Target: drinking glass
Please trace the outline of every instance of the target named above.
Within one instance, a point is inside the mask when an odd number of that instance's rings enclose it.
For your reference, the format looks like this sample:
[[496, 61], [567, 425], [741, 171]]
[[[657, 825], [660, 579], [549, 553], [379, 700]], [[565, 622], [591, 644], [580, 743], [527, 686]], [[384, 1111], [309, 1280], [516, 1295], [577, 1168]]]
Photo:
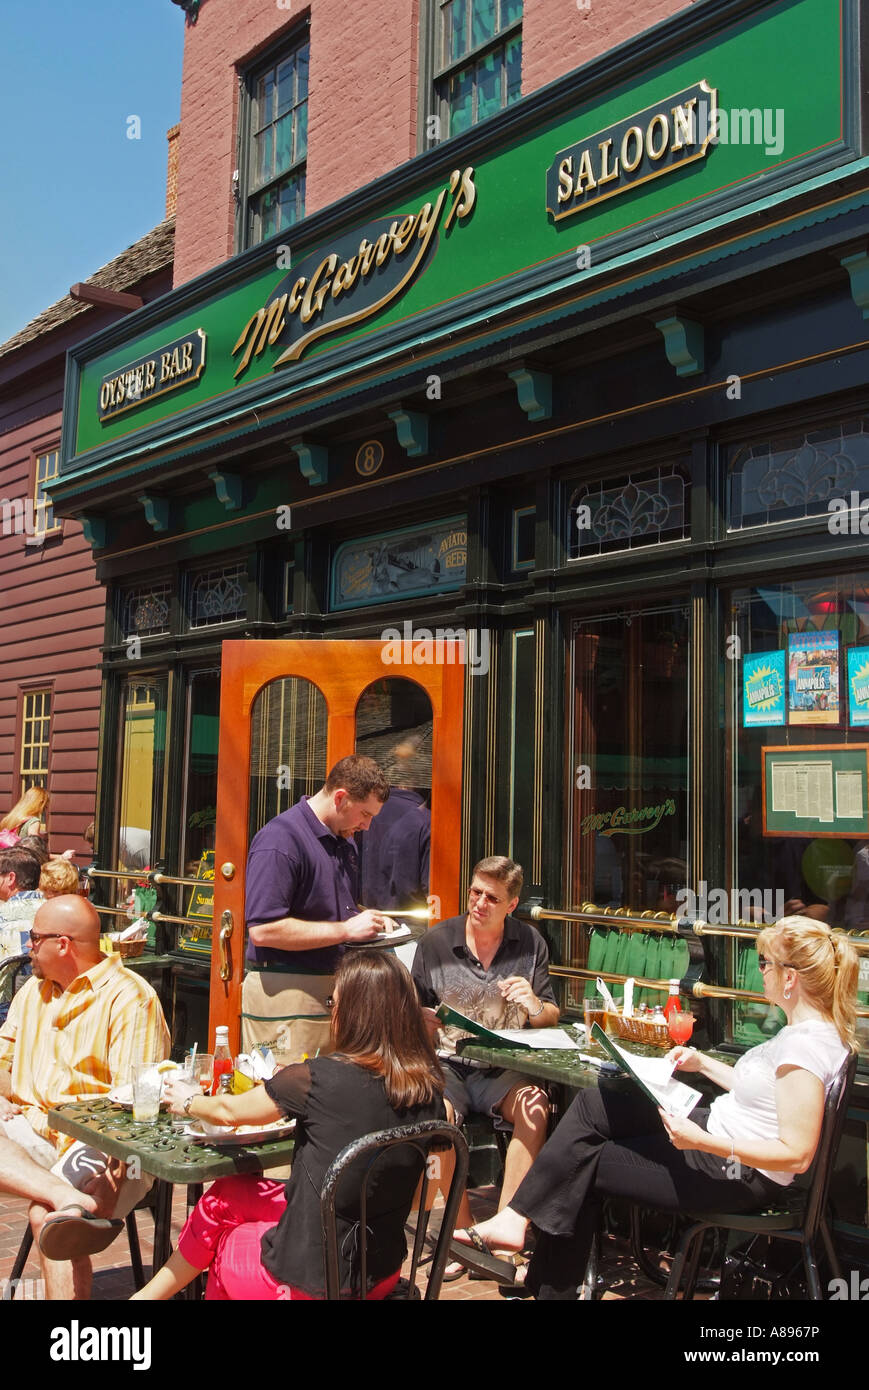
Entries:
[[685, 1045], [692, 1036], [695, 1020], [693, 1014], [689, 1012], [673, 1010], [668, 1019], [668, 1030], [671, 1038], [676, 1044]]
[[604, 1031], [606, 1026], [606, 1006], [604, 998], [599, 995], [583, 997], [583, 1013], [586, 1029], [590, 1041], [592, 1025], [596, 1022]]
[[193, 1080], [198, 1084], [204, 1095], [210, 1095], [213, 1082], [213, 1054], [198, 1053], [195, 1062], [195, 1070]]
[[154, 1063], [139, 1063], [134, 1066], [132, 1082], [133, 1090], [133, 1117], [136, 1121], [150, 1123], [156, 1121], [158, 1115], [162, 1085], [162, 1076]]

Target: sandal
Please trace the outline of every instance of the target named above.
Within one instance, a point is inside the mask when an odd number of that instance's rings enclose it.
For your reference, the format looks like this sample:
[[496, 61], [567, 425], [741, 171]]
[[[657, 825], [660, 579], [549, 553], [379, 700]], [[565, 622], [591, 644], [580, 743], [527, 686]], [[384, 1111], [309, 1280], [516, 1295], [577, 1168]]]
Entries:
[[489, 1244], [474, 1226], [469, 1226], [466, 1232], [471, 1242], [470, 1246], [454, 1240], [450, 1244], [450, 1254], [453, 1260], [463, 1265], [483, 1279], [492, 1279], [501, 1284], [512, 1285], [516, 1282], [516, 1266], [493, 1255]]
[[98, 1217], [76, 1205], [71, 1205], [48, 1216], [43, 1223], [38, 1240], [39, 1250], [50, 1260], [65, 1261], [98, 1253], [106, 1249], [124, 1227], [124, 1220]]

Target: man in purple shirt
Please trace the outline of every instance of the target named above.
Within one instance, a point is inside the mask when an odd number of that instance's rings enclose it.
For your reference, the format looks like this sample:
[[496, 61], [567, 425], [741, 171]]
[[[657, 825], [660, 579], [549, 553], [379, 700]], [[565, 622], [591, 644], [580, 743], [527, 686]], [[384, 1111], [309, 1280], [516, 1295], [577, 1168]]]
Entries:
[[380, 912], [358, 910], [358, 864], [353, 832], [367, 829], [389, 795], [389, 786], [379, 766], [370, 758], [350, 755], [336, 763], [320, 791], [270, 820], [252, 840], [247, 860], [245, 917], [248, 931], [247, 971], [242, 994], [242, 1044], [248, 1051], [255, 1043], [267, 1043], [281, 1067], [329, 1050], [329, 1004], [336, 967], [346, 944], [371, 940], [392, 922]]

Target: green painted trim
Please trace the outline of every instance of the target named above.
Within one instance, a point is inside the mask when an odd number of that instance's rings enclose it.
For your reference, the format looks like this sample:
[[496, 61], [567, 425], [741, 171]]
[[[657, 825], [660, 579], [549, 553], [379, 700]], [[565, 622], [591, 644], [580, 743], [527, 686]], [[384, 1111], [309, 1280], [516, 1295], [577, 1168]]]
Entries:
[[[582, 304], [583, 313], [684, 275], [702, 273], [745, 252], [782, 241], [780, 260], [788, 259], [787, 237], [869, 208], [869, 191], [860, 191], [837, 207], [823, 207], [801, 212], [777, 226], [749, 232], [674, 264], [645, 271], [639, 267], [635, 276], [590, 294]], [[92, 488], [104, 485], [102, 466], [110, 458], [115, 467], [129, 461], [128, 476], [154, 468], [147, 435], [125, 450], [101, 450], [77, 460], [79, 467], [61, 478], [53, 493], [59, 501], [86, 496]], [[546, 307], [546, 291], [517, 296], [496, 313], [492, 307], [453, 323], [451, 333], [466, 332], [508, 313], [539, 306], [539, 317], [522, 324], [523, 335], [555, 324], [579, 313], [575, 300], [558, 308]], [[298, 418], [299, 408], [290, 401], [301, 387], [278, 382], [280, 394], [252, 397], [206, 422], [213, 430], [240, 420], [239, 428], [224, 435], [226, 440], [237, 439], [258, 429], [250, 411], [286, 402], [286, 410]], [[826, 193], [841, 181], [841, 171], [829, 171], [792, 190], [771, 195], [747, 206], [743, 211], [746, 220], [755, 220], [759, 213], [776, 211], [796, 196]], [[420, 359], [395, 367], [393, 359], [406, 350], [403, 344], [368, 355], [357, 355], [354, 364], [358, 371], [382, 368], [384, 377], [394, 382], [408, 376], [420, 376]], [[177, 460], [215, 446], [205, 433], [206, 421], [197, 421], [163, 439], [162, 443]], [[307, 391], [339, 383], [338, 388], [316, 406], [348, 400], [362, 389], [356, 381], [346, 382], [346, 365], [341, 361], [332, 368], [318, 373], [304, 383]], [[733, 229], [733, 219], [723, 214], [688, 231], [664, 238], [654, 247], [657, 255], [678, 251], [699, 236]], [[463, 357], [509, 338], [517, 330], [508, 321], [470, 344], [460, 342], [443, 348], [441, 362], [459, 362]], [[647, 253], [638, 249], [616, 258], [605, 267], [606, 274], [635, 268]], [[852, 166], [854, 174], [869, 171], [869, 157]], [[575, 276], [573, 284], [602, 278], [603, 270], [583, 277]], [[185, 450], [184, 441], [196, 441]]]
[[[619, 49], [610, 61], [593, 64], [512, 109], [496, 120], [419, 159], [325, 213], [299, 223], [295, 253], [303, 256], [316, 246], [325, 252], [342, 228], [363, 227], [376, 210], [397, 217], [434, 195], [448, 169], [472, 158], [480, 196], [468, 224], [445, 234], [428, 270], [370, 323], [337, 333], [291, 369], [293, 395], [316, 379], [318, 358], [355, 368], [373, 336], [376, 351], [400, 340], [404, 348], [478, 303], [491, 314], [523, 285], [550, 291], [577, 283], [565, 270], [573, 264], [573, 244], [582, 235], [607, 269], [626, 244], [648, 254], [650, 220], [662, 235], [671, 226], [692, 231], [699, 202], [731, 211], [744, 202], [748, 179], [763, 180], [764, 187], [793, 186], [807, 167], [847, 161], [855, 150], [851, 62], [845, 61], [845, 109], [842, 113], [840, 36], [829, 23], [829, 0], [776, 0], [751, 6], [707, 2], [700, 21], [692, 11]], [[719, 145], [704, 162], [655, 181], [553, 229], [546, 221], [536, 175], [563, 141], [659, 100], [683, 77], [694, 79], [711, 63], [710, 76], [721, 86], [721, 106], [736, 109], [763, 83], [764, 96], [774, 110], [788, 108], [787, 141], [774, 157], [735, 144]], [[126, 321], [123, 338], [99, 337], [75, 350], [69, 390], [76, 396], [138, 347], [145, 353], [172, 331], [185, 332], [207, 319], [210, 365], [196, 389], [201, 406], [175, 406], [171, 414], [158, 414], [163, 404], [139, 407], [137, 438], [165, 438], [167, 423], [176, 415], [213, 424], [215, 402], [230, 391], [238, 404], [281, 391], [289, 377], [271, 378], [271, 359], [258, 359], [259, 383], [249, 398], [232, 377], [231, 342], [280, 276], [273, 263], [274, 245], [268, 244], [184, 292], [166, 297], [151, 314]], [[64, 422], [64, 474], [76, 431], [82, 456], [112, 456], [129, 432], [122, 422], [99, 429], [90, 418], [76, 425], [72, 408]], [[795, 85], [816, 91], [822, 104], [788, 102]], [[853, 30], [856, 0], [841, 0], [848, 34]], [[519, 241], [503, 233], [506, 212], [523, 231]], [[140, 332], [154, 324], [152, 335], [129, 340], [130, 326]], [[221, 327], [216, 307], [227, 316]]]

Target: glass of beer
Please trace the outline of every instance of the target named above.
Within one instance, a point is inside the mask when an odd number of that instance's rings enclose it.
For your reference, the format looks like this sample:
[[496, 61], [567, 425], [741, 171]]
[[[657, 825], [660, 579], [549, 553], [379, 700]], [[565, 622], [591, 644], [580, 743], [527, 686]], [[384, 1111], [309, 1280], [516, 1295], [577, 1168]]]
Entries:
[[605, 999], [601, 996], [596, 994], [595, 995], [583, 997], [583, 1013], [585, 1026], [590, 1039], [592, 1026], [596, 1022], [605, 1031], [606, 1009]]

